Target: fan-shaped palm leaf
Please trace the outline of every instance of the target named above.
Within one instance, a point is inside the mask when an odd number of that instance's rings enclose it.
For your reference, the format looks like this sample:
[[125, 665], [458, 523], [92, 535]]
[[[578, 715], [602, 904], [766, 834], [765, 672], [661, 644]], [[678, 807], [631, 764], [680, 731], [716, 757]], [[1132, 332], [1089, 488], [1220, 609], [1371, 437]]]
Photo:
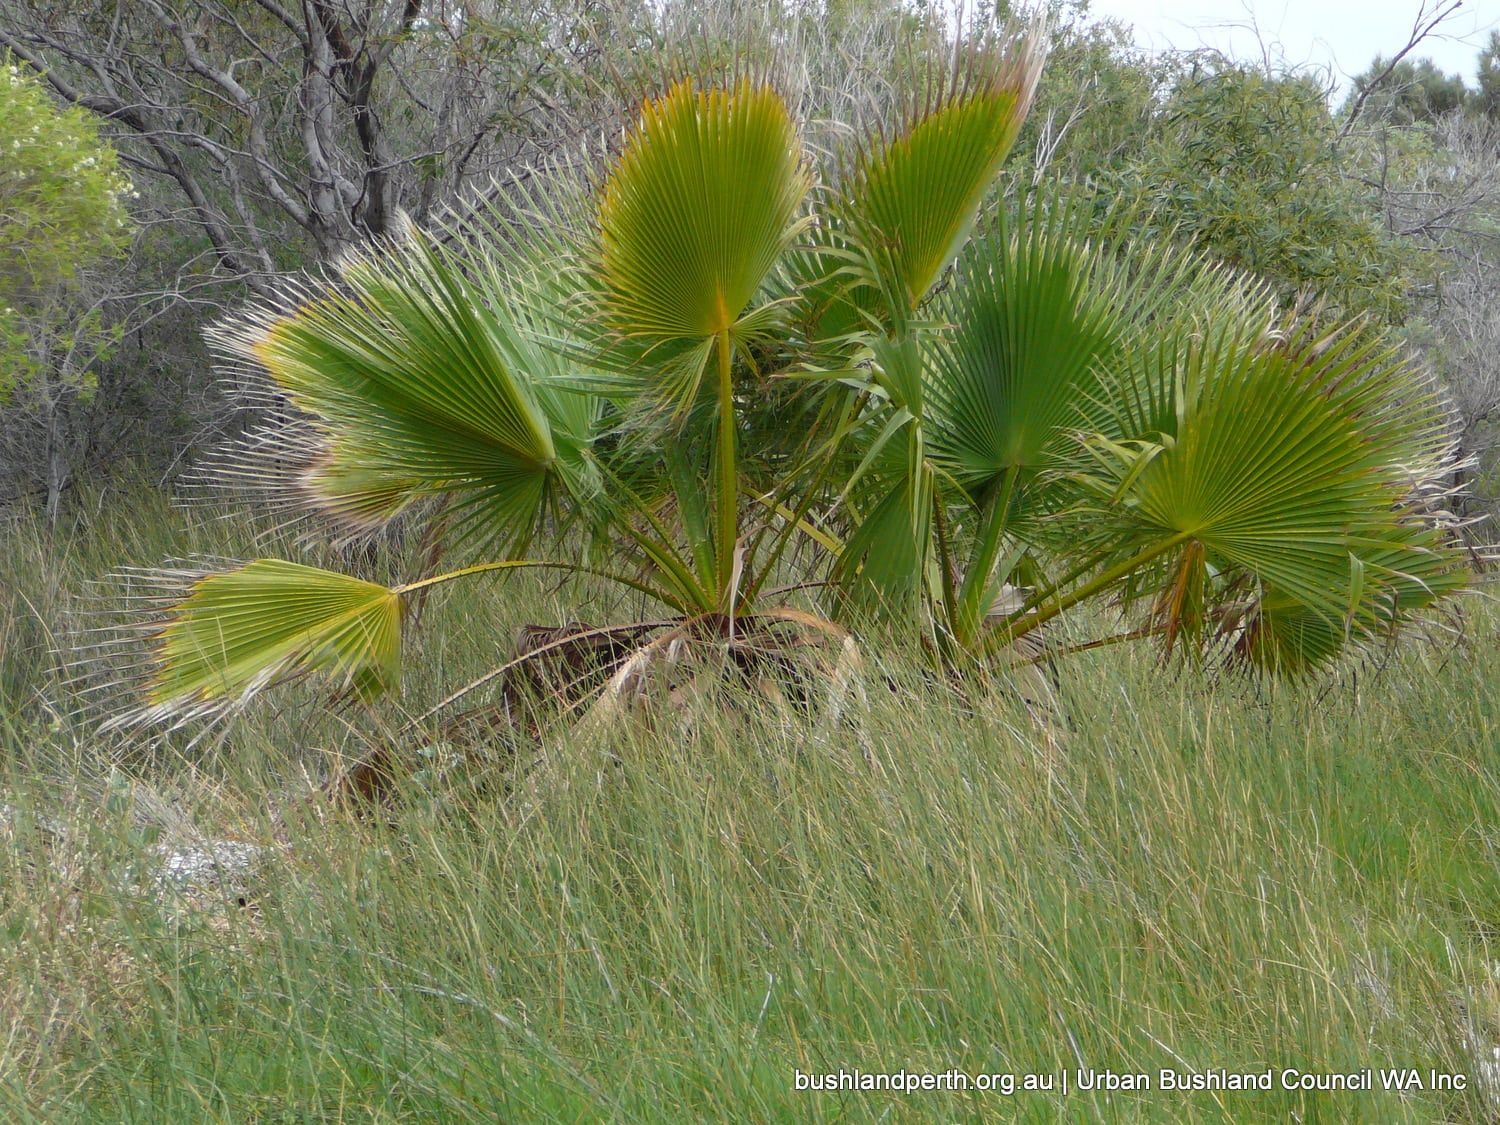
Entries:
[[917, 306], [969, 236], [985, 193], [990, 189], [1029, 109], [1045, 55], [1045, 38], [1036, 24], [1024, 38], [1012, 40], [1005, 51], [983, 50], [971, 55], [969, 72], [955, 75], [939, 96], [910, 114], [903, 130], [890, 140], [861, 154], [855, 164], [852, 195], [844, 216], [850, 236], [863, 251], [875, 286], [882, 291], [893, 315], [903, 316]]
[[[1419, 457], [1435, 438], [1435, 415], [1418, 379], [1383, 343], [1355, 330], [1321, 341], [1300, 333], [1276, 342], [1243, 322], [1185, 335], [1148, 355], [1109, 391], [1127, 416], [1147, 400], [1174, 404], [1166, 430], [1126, 444], [1097, 437], [1089, 445], [1099, 471], [1077, 477], [1108, 504], [1090, 511], [1094, 544], [1109, 540], [1116, 563], [1103, 577], [1120, 577], [1150, 560], [1202, 549], [1207, 567], [1168, 566], [1174, 581], [1235, 573], [1248, 575], [1263, 593], [1265, 642], [1248, 650], [1296, 665], [1331, 654], [1333, 635], [1367, 634], [1463, 583], [1457, 558], [1436, 531], [1402, 514], [1403, 457]], [[1203, 591], [1182, 591], [1187, 603], [1202, 604]]]
[[324, 674], [338, 687], [372, 695], [396, 686], [400, 676], [400, 595], [385, 587], [317, 568], [276, 560], [258, 560], [233, 571], [196, 578], [157, 632], [154, 653], [156, 672], [148, 688], [144, 717], [153, 720], [175, 715], [215, 712], [244, 702], [273, 682], [311, 673]]
[[678, 82], [663, 98], [647, 102], [601, 192], [596, 276], [598, 309], [604, 323], [619, 336], [624, 354], [645, 346], [631, 376], [657, 404], [669, 406], [676, 421], [685, 418], [697, 400], [710, 356], [717, 356], [717, 439], [712, 475], [716, 483], [713, 597], [727, 611], [733, 611], [738, 492], [733, 364], [735, 355], [772, 323], [766, 307], [747, 309], [802, 224], [797, 217], [811, 179], [785, 102], [769, 87], [742, 78], [730, 89], [701, 89], [691, 81]]
[[1085, 246], [1072, 238], [1065, 222], [1037, 211], [1011, 233], [1003, 227], [977, 244], [959, 281], [940, 308], [954, 330], [936, 340], [928, 373], [929, 440], [934, 458], [974, 493], [994, 486], [1009, 468], [1032, 472], [1043, 466], [1043, 454], [1082, 419], [1080, 408], [1093, 393], [1093, 369], [1113, 352], [1123, 325], [1110, 285], [1098, 285]]
[[559, 359], [531, 341], [528, 331], [439, 251], [413, 233], [403, 245], [354, 256], [343, 265], [341, 278], [305, 291], [291, 313], [259, 309], [217, 330], [216, 340], [233, 354], [259, 362], [294, 403], [312, 416], [320, 440], [299, 480], [316, 507], [359, 527], [377, 526], [423, 495], [452, 494], [459, 532], [487, 539], [523, 539], [534, 525], [549, 487], [560, 484], [576, 500], [585, 500], [598, 489], [586, 451], [597, 406], [585, 396], [566, 391]]
[[797, 133], [782, 99], [770, 88], [742, 80], [731, 89], [701, 89], [688, 80], [677, 83], [664, 97], [647, 103], [602, 191], [599, 209], [599, 276], [604, 318], [619, 334], [656, 341], [702, 340], [732, 329], [799, 228], [798, 212], [810, 181]]

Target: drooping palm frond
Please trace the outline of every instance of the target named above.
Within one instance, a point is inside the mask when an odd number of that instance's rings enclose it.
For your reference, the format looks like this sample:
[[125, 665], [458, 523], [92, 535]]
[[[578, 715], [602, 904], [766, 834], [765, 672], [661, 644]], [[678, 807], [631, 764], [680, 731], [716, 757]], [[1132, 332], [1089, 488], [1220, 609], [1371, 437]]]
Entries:
[[375, 528], [423, 496], [448, 495], [457, 536], [504, 544], [521, 543], [533, 531], [549, 492], [561, 492], [574, 502], [586, 502], [599, 488], [587, 454], [598, 404], [569, 389], [560, 358], [533, 342], [525, 325], [466, 277], [458, 263], [414, 232], [403, 242], [346, 259], [339, 278], [304, 287], [294, 309], [259, 308], [219, 326], [213, 340], [231, 355], [261, 364], [279, 389], [310, 417], [314, 439], [297, 481], [311, 506], [356, 528]]
[[842, 483], [838, 516], [846, 531], [831, 576], [845, 602], [863, 614], [875, 612], [891, 620], [911, 616], [926, 588], [932, 553], [932, 514], [936, 479], [926, 440], [925, 419], [926, 368], [931, 342], [926, 332], [909, 332], [893, 340], [879, 333], [868, 338], [862, 374], [868, 381], [867, 404], [852, 446], [859, 462], [850, 466]]
[[370, 698], [398, 685], [400, 674], [402, 608], [399, 594], [389, 588], [318, 568], [266, 558], [224, 573], [195, 576], [187, 586], [185, 595], [168, 610], [165, 622], [155, 629], [151, 652], [155, 670], [147, 685], [145, 703], [132, 718], [146, 722], [207, 716], [240, 707], [271, 684], [307, 675], [322, 675], [337, 689]]
[[1253, 667], [1291, 677], [1306, 675], [1336, 656], [1352, 641], [1358, 643], [1390, 637], [1416, 613], [1468, 584], [1451, 545], [1428, 527], [1395, 530], [1388, 545], [1368, 541], [1349, 556], [1348, 600], [1343, 615], [1333, 615], [1321, 607], [1312, 607], [1267, 585], [1243, 611], [1222, 616], [1217, 634], [1235, 656]]
[[1272, 590], [1267, 590], [1243, 612], [1231, 615], [1221, 626], [1220, 633], [1231, 646], [1230, 651], [1251, 667], [1262, 668], [1293, 677], [1304, 675], [1335, 657], [1344, 649], [1349, 634], [1343, 622], [1313, 610]]
[[917, 621], [922, 597], [930, 593], [927, 581], [933, 546], [934, 479], [930, 464], [921, 457], [916, 428], [909, 425], [877, 455], [851, 527], [841, 544], [831, 577], [845, 602], [858, 617], [885, 621], [900, 627]]

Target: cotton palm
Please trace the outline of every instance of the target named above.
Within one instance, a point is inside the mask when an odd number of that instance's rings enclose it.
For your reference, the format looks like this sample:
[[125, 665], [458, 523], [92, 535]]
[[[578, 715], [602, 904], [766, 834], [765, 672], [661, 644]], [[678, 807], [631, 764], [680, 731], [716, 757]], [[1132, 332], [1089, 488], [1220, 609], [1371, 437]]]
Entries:
[[[725, 643], [773, 624], [834, 628], [775, 605], [772, 579], [831, 578], [828, 613], [923, 626], [949, 658], [983, 659], [1089, 598], [1146, 598], [1151, 626], [1170, 638], [1224, 636], [1257, 661], [1300, 668], [1332, 655], [1347, 638], [1387, 628], [1457, 583], [1453, 554], [1401, 506], [1404, 475], [1433, 457], [1432, 413], [1410, 371], [1357, 327], [1324, 339], [1280, 330], [1261, 292], [1169, 250], [1090, 246], [1076, 211], [1044, 195], [974, 238], [1041, 67], [1037, 28], [1025, 40], [973, 44], [881, 133], [820, 165], [771, 81], [743, 72], [721, 83], [687, 77], [647, 101], [590, 188], [569, 192], [560, 180], [441, 242], [415, 230], [233, 321], [215, 337], [222, 350], [265, 371], [303, 420], [271, 435], [291, 465], [292, 500], [351, 532], [373, 531], [406, 512], [462, 566], [388, 587], [271, 559], [192, 579], [158, 626], [144, 716], [155, 719], [231, 708], [277, 680], [314, 672], [367, 696], [396, 687], [406, 605], [435, 584], [529, 566], [598, 574], [660, 602], [676, 635]], [[1003, 614], [990, 612], [1021, 574], [1029, 592]]]

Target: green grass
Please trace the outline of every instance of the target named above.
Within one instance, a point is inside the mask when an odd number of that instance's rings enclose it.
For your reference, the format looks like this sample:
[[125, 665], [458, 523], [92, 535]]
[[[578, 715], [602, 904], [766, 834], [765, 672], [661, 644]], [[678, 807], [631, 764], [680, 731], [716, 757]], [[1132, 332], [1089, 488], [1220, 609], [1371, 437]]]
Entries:
[[[72, 714], [60, 660], [90, 606], [86, 583], [118, 564], [243, 551], [247, 530], [184, 514], [138, 490], [104, 503], [87, 533], [48, 539], [26, 521], [0, 531], [0, 554], [14, 579], [0, 590], [0, 785], [14, 811], [0, 831], [0, 1121], [47, 1122], [1050, 1121], [1483, 1122], [1495, 1117], [1468, 1043], [1500, 1043], [1500, 694], [1499, 615], [1471, 600], [1463, 643], [1404, 645], [1382, 669], [1309, 686], [1259, 686], [1158, 670], [1146, 650], [1103, 649], [1060, 668], [1063, 721], [1054, 746], [1002, 691], [961, 704], [894, 655], [871, 652], [869, 713], [822, 741], [763, 715], [707, 713], [601, 747], [562, 742], [507, 792], [466, 790], [463, 775], [419, 774], [392, 815], [369, 822], [302, 800], [307, 784], [360, 745], [348, 722], [295, 691], [250, 714], [222, 740], [190, 748], [184, 735], [102, 743]], [[794, 1073], [846, 1069], [980, 1073], [1208, 1068], [1319, 1072], [1408, 1067], [1465, 1074], [1466, 1091], [1374, 1093], [816, 1093], [793, 1090]], [[412, 711], [495, 661], [520, 621], [600, 620], [627, 611], [515, 578], [431, 606], [405, 703]], [[164, 904], [139, 881], [151, 845], [193, 829], [275, 847], [248, 903]]]

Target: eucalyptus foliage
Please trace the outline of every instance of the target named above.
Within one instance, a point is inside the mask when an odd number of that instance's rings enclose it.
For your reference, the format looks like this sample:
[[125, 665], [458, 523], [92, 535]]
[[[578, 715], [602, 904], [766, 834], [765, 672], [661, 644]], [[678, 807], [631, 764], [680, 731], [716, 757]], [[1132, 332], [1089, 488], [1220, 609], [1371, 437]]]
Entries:
[[41, 83], [17, 66], [9, 55], [0, 55], [0, 240], [8, 250], [0, 266], [0, 297], [8, 307], [33, 299], [58, 282], [74, 277], [81, 266], [123, 248], [128, 238], [128, 219], [124, 202], [132, 188], [112, 149], [100, 139], [96, 124], [80, 109], [58, 109]]
[[[8, 55], [0, 55], [0, 244], [7, 248], [0, 258], [0, 399], [8, 400], [31, 381], [61, 365], [63, 357], [100, 332], [97, 314], [69, 299], [69, 286], [82, 268], [123, 251], [130, 235], [124, 200], [132, 188], [111, 147], [100, 139], [95, 123], [80, 109], [58, 110], [41, 84], [14, 64]], [[79, 372], [53, 373], [73, 376], [73, 383], [85, 385]]]

